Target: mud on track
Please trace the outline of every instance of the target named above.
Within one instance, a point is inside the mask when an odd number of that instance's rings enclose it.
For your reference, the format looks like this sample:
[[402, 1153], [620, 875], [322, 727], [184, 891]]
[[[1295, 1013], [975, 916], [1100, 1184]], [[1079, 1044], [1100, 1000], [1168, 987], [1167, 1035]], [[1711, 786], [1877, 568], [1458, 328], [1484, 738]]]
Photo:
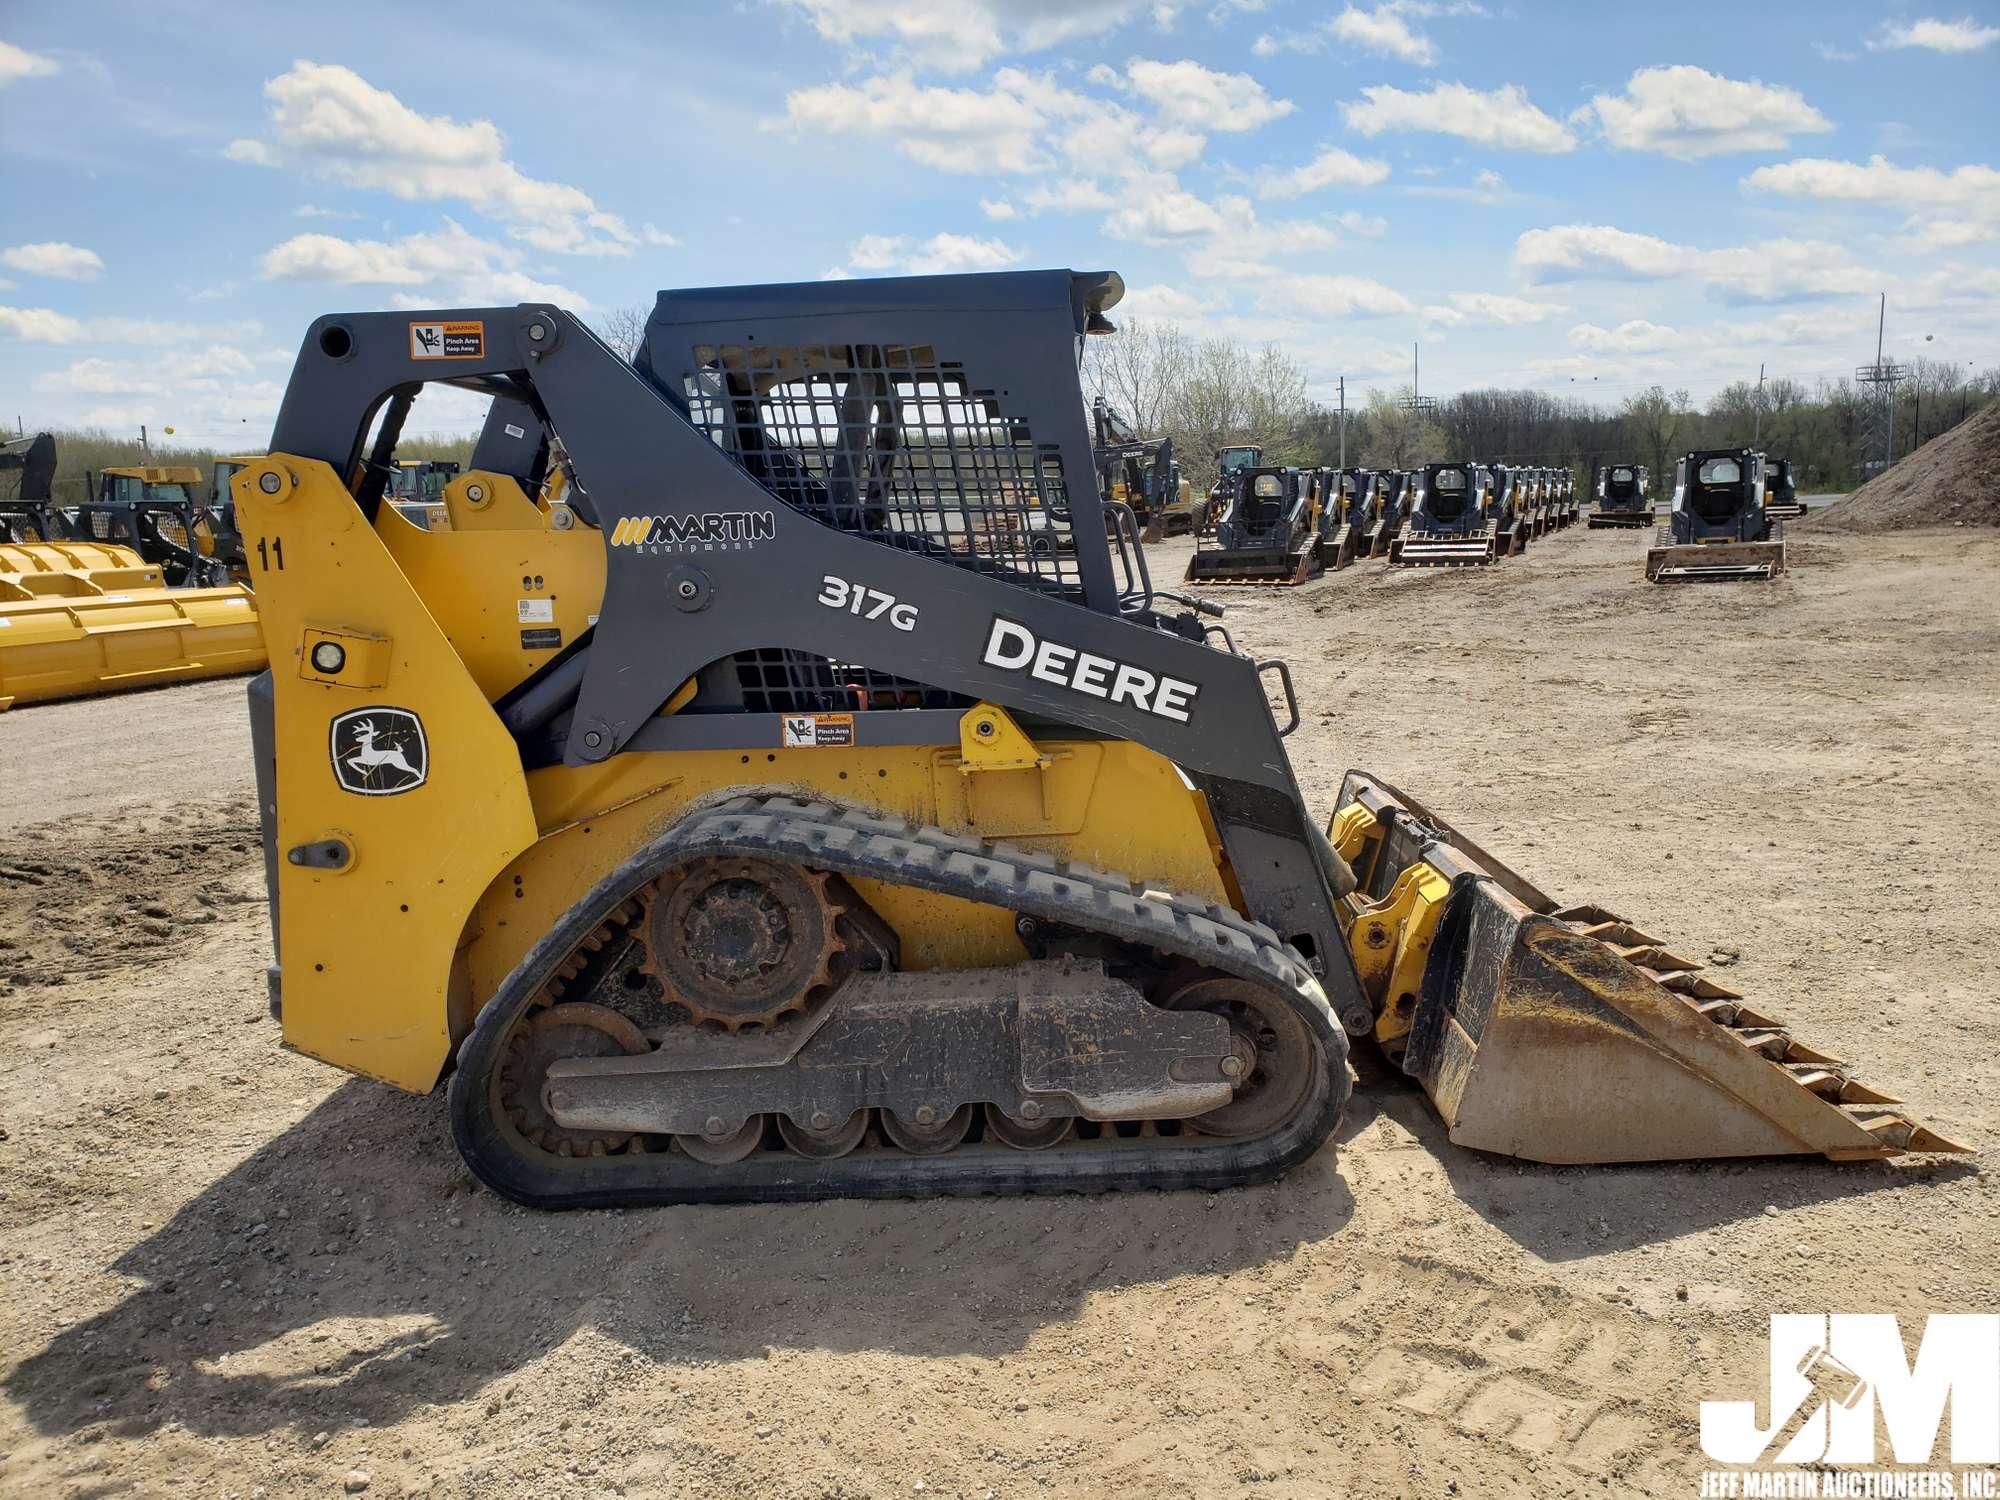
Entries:
[[[439, 1109], [279, 1052], [262, 995], [268, 937], [239, 683], [0, 713], [0, 1139], [0, 1491], [24, 1494], [333, 1494], [357, 1467], [377, 1494], [1003, 1496], [1694, 1493], [1699, 1399], [1762, 1395], [1768, 1310], [1992, 1311], [2000, 1198], [1976, 1163], [1549, 1169], [1473, 1156], [1445, 1144], [1421, 1097], [1362, 1057], [1362, 1082], [1339, 1143], [1281, 1184], [1232, 1194], [530, 1215], [482, 1194], [457, 1166]], [[1690, 952], [1726, 958], [1724, 977], [1941, 1130], [1990, 1152], [2000, 1137], [1991, 1069], [2000, 1044], [1991, 943], [2000, 897], [2000, 540], [1989, 534], [1822, 535], [1794, 526], [1794, 572], [1776, 584], [1652, 589], [1638, 582], [1644, 537], [1572, 529], [1489, 571], [1390, 574], [1372, 562], [1295, 591], [1231, 591], [1229, 624], [1246, 649], [1291, 659], [1307, 718], [1291, 752], [1322, 816], [1350, 763], [1409, 786], [1559, 897], [1601, 899]], [[1156, 573], [1178, 578], [1186, 544], [1149, 549]]]

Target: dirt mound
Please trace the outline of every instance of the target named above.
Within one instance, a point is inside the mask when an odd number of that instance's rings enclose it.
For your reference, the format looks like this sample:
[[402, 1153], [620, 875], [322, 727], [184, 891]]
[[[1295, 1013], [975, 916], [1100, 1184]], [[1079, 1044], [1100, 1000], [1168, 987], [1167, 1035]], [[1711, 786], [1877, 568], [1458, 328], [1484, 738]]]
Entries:
[[1929, 526], [2000, 526], [2000, 403], [1992, 403], [1951, 431], [1931, 441], [1816, 517], [1816, 523], [1862, 532], [1894, 531]]

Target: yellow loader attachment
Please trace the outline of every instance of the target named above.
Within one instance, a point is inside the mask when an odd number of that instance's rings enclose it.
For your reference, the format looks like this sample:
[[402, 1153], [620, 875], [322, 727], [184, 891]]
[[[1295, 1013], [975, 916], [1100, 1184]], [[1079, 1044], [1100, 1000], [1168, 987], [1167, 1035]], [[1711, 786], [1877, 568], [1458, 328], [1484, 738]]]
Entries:
[[1340, 914], [1356, 967], [1376, 1009], [1376, 1042], [1430, 1094], [1455, 1144], [1548, 1163], [1609, 1163], [1817, 1153], [1837, 1161], [1968, 1150], [1918, 1125], [1894, 1107], [1898, 1101], [1855, 1080], [1845, 1063], [1796, 1041], [1787, 1027], [1620, 917], [1591, 905], [1564, 908], [1394, 787], [1350, 771], [1328, 833], [1358, 881]]
[[160, 570], [127, 547], [81, 542], [0, 546], [0, 707], [259, 670], [266, 664], [253, 594], [240, 586], [170, 589], [163, 586]]

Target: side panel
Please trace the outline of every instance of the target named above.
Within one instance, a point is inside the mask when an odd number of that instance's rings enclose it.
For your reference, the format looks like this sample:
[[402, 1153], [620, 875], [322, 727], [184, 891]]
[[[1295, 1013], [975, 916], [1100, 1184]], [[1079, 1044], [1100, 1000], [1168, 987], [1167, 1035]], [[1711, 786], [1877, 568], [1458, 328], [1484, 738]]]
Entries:
[[[517, 749], [458, 656], [331, 469], [322, 463], [257, 460], [232, 480], [272, 668], [278, 884], [285, 1045], [342, 1067], [418, 1091], [432, 1087], [449, 1053], [446, 996], [465, 915], [499, 870], [537, 836]], [[306, 641], [338, 643], [344, 659], [338, 671], [316, 670]]]

